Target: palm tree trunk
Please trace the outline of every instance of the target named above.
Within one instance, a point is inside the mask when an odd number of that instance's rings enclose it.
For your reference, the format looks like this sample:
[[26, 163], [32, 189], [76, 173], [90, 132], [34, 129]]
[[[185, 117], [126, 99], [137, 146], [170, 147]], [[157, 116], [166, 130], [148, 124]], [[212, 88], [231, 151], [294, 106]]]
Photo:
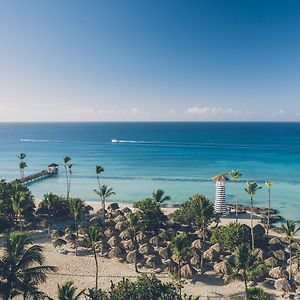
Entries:
[[292, 274], [292, 248], [291, 241], [290, 239], [289, 244], [290, 255], [289, 268], [289, 280], [291, 280]]
[[244, 273], [244, 279], [245, 293], [245, 300], [248, 300], [248, 289], [246, 276]]
[[102, 201], [102, 206], [103, 220], [103, 224], [105, 224], [105, 199], [103, 196]]
[[[134, 247], [137, 254], [138, 248], [138, 247], [136, 239], [136, 232], [134, 228], [133, 231], [133, 237]], [[135, 270], [138, 274], [139, 271], [137, 265], [137, 259], [135, 259]]]
[[179, 294], [181, 300], [182, 291], [181, 280], [181, 261], [179, 258], [178, 263], [178, 270], [179, 284]]
[[251, 220], [251, 232], [252, 246], [252, 250], [254, 250], [254, 240], [253, 225], [253, 198], [252, 196], [250, 201], [251, 209], [251, 216], [250, 214]]
[[203, 234], [202, 238], [201, 253], [200, 262], [200, 266], [201, 274], [205, 273], [204, 272], [203, 268], [204, 258], [205, 242], [206, 241], [205, 236], [205, 228], [203, 223], [202, 228], [202, 236]]
[[235, 183], [235, 211], [236, 219], [236, 223], [238, 223], [238, 212], [237, 208], [238, 204], [237, 197], [237, 191], [236, 180]]
[[271, 191], [270, 186], [268, 191], [269, 197], [268, 209], [268, 213], [267, 228], [267, 234], [268, 236], [270, 225], [270, 217], [271, 201]]
[[76, 217], [74, 218], [76, 233], [76, 241], [75, 250], [75, 254], [77, 257], [78, 245], [78, 231], [77, 222], [77, 218]]
[[67, 168], [66, 163], [65, 165], [65, 170], [66, 178], [67, 190], [67, 194], [66, 197], [68, 201], [68, 192], [69, 182]]
[[69, 173], [69, 179], [68, 186], [67, 197], [67, 201], [69, 199], [71, 184], [71, 173]]
[[98, 266], [98, 262], [96, 253], [95, 249], [93, 249], [94, 253], [94, 256], [96, 268], [96, 290], [98, 290], [98, 271], [99, 273]]

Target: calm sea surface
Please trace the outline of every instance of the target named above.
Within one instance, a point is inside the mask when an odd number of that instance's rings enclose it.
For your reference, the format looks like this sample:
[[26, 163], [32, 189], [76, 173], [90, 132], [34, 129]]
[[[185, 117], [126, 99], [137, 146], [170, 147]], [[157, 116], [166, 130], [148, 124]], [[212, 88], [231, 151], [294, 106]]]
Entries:
[[[44, 169], [51, 161], [60, 164], [60, 172], [58, 176], [30, 184], [29, 186], [37, 198], [41, 198], [47, 191], [65, 195], [65, 179], [63, 169], [63, 156], [68, 155], [73, 159], [73, 182], [70, 196], [77, 196], [87, 200], [98, 200], [93, 191], [96, 186], [95, 165], [99, 164], [105, 167], [102, 182], [113, 187], [116, 193], [112, 200], [133, 202], [150, 195], [154, 189], [161, 188], [171, 197], [173, 203], [182, 202], [195, 193], [201, 193], [214, 200], [215, 187], [210, 178], [221, 172], [238, 169], [243, 175], [238, 186], [239, 202], [245, 203], [249, 202], [244, 189], [247, 180], [251, 179], [259, 181], [262, 185], [265, 180], [273, 181], [272, 194], [273, 207], [277, 208], [284, 217], [300, 221], [300, 123], [53, 123], [35, 124], [23, 123], [15, 124], [1, 123], [0, 128], [0, 177], [11, 180], [19, 176], [17, 153], [23, 152], [27, 153], [25, 175]], [[254, 201], [256, 206], [266, 206], [268, 194], [265, 187], [258, 191]], [[234, 187], [233, 183], [227, 183], [227, 202], [233, 201]], [[120, 143], [111, 143], [112, 139], [120, 140]]]

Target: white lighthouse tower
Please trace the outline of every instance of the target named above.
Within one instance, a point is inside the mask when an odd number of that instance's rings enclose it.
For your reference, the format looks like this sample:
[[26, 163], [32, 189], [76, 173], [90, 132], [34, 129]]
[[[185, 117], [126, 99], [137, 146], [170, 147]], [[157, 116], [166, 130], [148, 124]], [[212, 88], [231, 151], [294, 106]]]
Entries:
[[225, 185], [228, 180], [227, 176], [224, 174], [220, 174], [212, 178], [216, 183], [216, 193], [214, 207], [215, 213], [219, 214], [222, 216], [224, 216], [228, 215], [228, 211], [227, 209], [226, 202]]

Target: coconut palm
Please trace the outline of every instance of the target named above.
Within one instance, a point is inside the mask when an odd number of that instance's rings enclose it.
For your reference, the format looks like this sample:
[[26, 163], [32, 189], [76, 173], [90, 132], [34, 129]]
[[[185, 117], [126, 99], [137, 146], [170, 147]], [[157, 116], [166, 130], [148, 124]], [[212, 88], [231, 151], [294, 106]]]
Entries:
[[180, 234], [175, 237], [174, 238], [171, 243], [171, 247], [173, 254], [174, 255], [178, 262], [178, 272], [179, 286], [179, 290], [180, 300], [181, 298], [181, 288], [182, 290], [181, 281], [181, 263], [188, 255], [190, 247], [189, 239], [186, 233], [181, 233], [183, 234]]
[[248, 195], [249, 195], [250, 199], [251, 212], [250, 216], [251, 220], [251, 232], [252, 246], [252, 250], [254, 250], [254, 241], [253, 224], [253, 199], [256, 193], [261, 187], [257, 185], [257, 183], [253, 181], [248, 181], [245, 190]]
[[234, 255], [234, 261], [230, 268], [230, 275], [226, 279], [226, 283], [238, 279], [242, 279], [244, 283], [245, 291], [245, 299], [248, 300], [248, 281], [264, 273], [266, 268], [264, 264], [258, 262], [256, 257], [247, 244], [240, 244], [236, 249]]
[[38, 288], [38, 284], [46, 281], [47, 278], [46, 273], [50, 272], [54, 272], [58, 269], [52, 266], [43, 266], [44, 258], [42, 254], [42, 247], [38, 245], [33, 245], [32, 239], [25, 234], [17, 231], [14, 231], [5, 237], [5, 241], [3, 250], [3, 255], [0, 259], [0, 294], [4, 300], [12, 299], [15, 295], [23, 295], [24, 299], [30, 297], [34, 299], [43, 299], [40, 297], [43, 293]]
[[21, 231], [23, 230], [22, 216], [23, 216], [26, 209], [31, 206], [31, 204], [29, 200], [28, 202], [27, 194], [26, 192], [18, 189], [17, 188], [11, 196], [12, 206], [12, 208], [14, 213], [17, 217], [19, 222], [19, 226]]
[[171, 197], [169, 196], [164, 196], [165, 192], [163, 190], [159, 189], [157, 189], [157, 190], [153, 192], [152, 197], [152, 199], [156, 201], [159, 204], [163, 203], [167, 201], [170, 201], [171, 199]]
[[282, 228], [285, 235], [288, 240], [289, 246], [289, 252], [290, 256], [289, 265], [289, 280], [291, 280], [292, 272], [292, 245], [293, 239], [298, 231], [300, 230], [300, 227], [298, 226], [297, 226], [296, 222], [292, 221], [286, 221], [286, 224], [282, 224]]
[[98, 288], [98, 276], [99, 270], [97, 256], [96, 250], [98, 245], [101, 240], [101, 234], [99, 228], [96, 226], [92, 226], [86, 229], [86, 233], [84, 239], [84, 243], [85, 247], [91, 249], [93, 253], [95, 261], [96, 269], [96, 278], [95, 276], [96, 282], [96, 291]]
[[81, 295], [83, 295], [84, 291], [85, 290], [83, 290], [76, 295], [76, 290], [78, 289], [74, 286], [73, 282], [66, 282], [66, 283], [59, 285], [58, 283], [58, 300], [76, 300], [80, 299]]
[[98, 185], [99, 191], [101, 188], [99, 175], [103, 172], [104, 172], [104, 168], [100, 165], [97, 165], [96, 168], [96, 174]]
[[235, 211], [236, 219], [236, 223], [238, 223], [238, 213], [237, 208], [238, 204], [237, 195], [237, 183], [238, 179], [243, 175], [237, 170], [232, 170], [230, 174], [232, 182], [233, 181], [235, 185]]
[[271, 192], [272, 182], [268, 181], [266, 181], [264, 185], [268, 187], [268, 209], [267, 224], [267, 234], [269, 233], [270, 223], [270, 217], [271, 201]]
[[21, 178], [24, 178], [24, 170], [27, 166], [27, 163], [24, 161], [20, 161], [19, 164], [20, 174]]
[[107, 184], [106, 186], [105, 184], [101, 186], [100, 187], [99, 191], [95, 189], [95, 193], [98, 194], [102, 203], [103, 222], [104, 224], [105, 214], [105, 207], [106, 201], [110, 196], [115, 195], [115, 191], [114, 193], [113, 188], [109, 188]]
[[50, 228], [52, 221], [51, 221], [55, 210], [57, 205], [58, 197], [58, 196], [52, 193], [48, 193], [44, 195], [43, 203], [43, 207], [45, 208], [47, 216], [48, 230], [48, 236], [50, 236]]
[[77, 257], [78, 245], [78, 227], [77, 222], [84, 207], [84, 203], [81, 199], [77, 198], [72, 198], [69, 200], [69, 204], [70, 212], [74, 220], [74, 224], [76, 232], [76, 238], [75, 253]]
[[68, 156], [66, 156], [62, 159], [64, 160], [64, 164], [66, 179], [67, 188], [66, 199], [68, 200], [69, 198], [71, 185], [72, 169], [73, 164], [70, 164], [71, 158]]

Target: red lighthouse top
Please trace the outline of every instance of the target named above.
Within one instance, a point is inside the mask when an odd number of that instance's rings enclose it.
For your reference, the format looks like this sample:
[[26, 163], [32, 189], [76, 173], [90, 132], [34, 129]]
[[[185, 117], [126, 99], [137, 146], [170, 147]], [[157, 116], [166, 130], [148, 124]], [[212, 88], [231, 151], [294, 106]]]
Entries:
[[223, 181], [225, 182], [229, 180], [229, 178], [225, 175], [227, 174], [222, 173], [220, 174], [219, 174], [213, 177], [212, 180], [217, 181]]

